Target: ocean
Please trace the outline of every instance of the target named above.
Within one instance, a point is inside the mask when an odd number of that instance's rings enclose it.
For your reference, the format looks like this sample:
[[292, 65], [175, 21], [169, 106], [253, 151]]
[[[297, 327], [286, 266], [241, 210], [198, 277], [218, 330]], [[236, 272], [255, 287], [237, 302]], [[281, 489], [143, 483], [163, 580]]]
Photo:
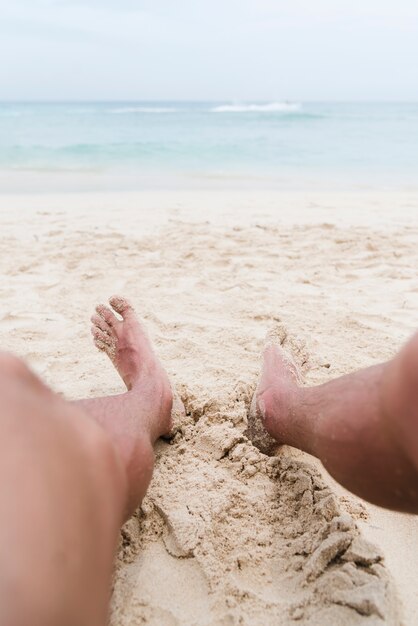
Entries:
[[418, 104], [358, 103], [300, 103], [280, 102], [258, 103], [194, 102], [73, 102], [69, 103], [0, 103], [0, 191], [53, 185], [53, 181], [72, 190], [91, 188], [139, 189], [177, 186], [282, 188], [287, 189], [416, 189], [418, 185]]

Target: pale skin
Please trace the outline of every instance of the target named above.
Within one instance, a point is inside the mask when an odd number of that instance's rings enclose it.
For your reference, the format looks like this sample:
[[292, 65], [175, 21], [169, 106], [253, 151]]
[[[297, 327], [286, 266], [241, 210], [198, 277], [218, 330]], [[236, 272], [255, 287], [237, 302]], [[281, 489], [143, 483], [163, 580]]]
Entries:
[[[18, 358], [0, 353], [0, 544], [2, 559], [0, 574], [0, 623], [10, 626], [103, 626], [107, 623], [113, 559], [120, 527], [143, 498], [152, 475], [154, 442], [171, 430], [172, 394], [168, 378], [132, 308], [124, 298], [112, 298], [111, 308], [99, 306], [92, 318], [92, 332], [97, 347], [108, 354], [126, 385], [127, 392], [115, 396], [69, 403], [52, 393]], [[280, 346], [270, 346], [265, 350], [263, 371], [257, 393], [257, 405], [266, 429], [278, 442], [291, 444], [317, 456], [338, 481], [359, 495], [384, 506], [403, 511], [418, 512], [417, 484], [418, 472], [418, 335], [392, 361], [311, 389], [300, 388]]]
[[120, 526], [133, 512], [145, 494], [153, 469], [153, 445], [158, 437], [170, 432], [172, 395], [168, 378], [130, 305], [123, 298], [113, 298], [110, 302], [123, 319], [118, 319], [110, 308], [99, 306], [92, 320], [92, 330], [97, 347], [107, 352], [126, 385], [128, 391], [116, 396], [68, 403], [51, 392], [18, 358], [0, 353], [0, 492], [0, 551], [3, 559], [0, 574], [0, 623], [9, 626], [104, 626], [107, 622], [113, 560]]

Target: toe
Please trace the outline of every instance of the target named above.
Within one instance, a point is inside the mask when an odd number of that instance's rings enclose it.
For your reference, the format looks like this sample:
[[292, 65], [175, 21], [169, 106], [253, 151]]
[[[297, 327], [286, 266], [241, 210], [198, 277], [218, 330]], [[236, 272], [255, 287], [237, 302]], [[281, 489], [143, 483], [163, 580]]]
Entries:
[[112, 345], [112, 339], [108, 333], [102, 330], [96, 326], [92, 326], [91, 330], [94, 340], [98, 340], [108, 345]]
[[94, 341], [94, 343], [98, 350], [106, 352], [110, 351], [109, 350], [109, 345], [106, 343], [100, 340], [95, 338]]
[[97, 348], [101, 351], [104, 351], [109, 357], [113, 362], [116, 353], [115, 349], [115, 345], [111, 342], [107, 341], [105, 341], [99, 337], [94, 337], [94, 343]]
[[123, 317], [125, 317], [127, 313], [133, 311], [133, 308], [129, 301], [122, 297], [118, 296], [114, 296], [109, 299], [110, 304], [115, 311]]
[[104, 332], [111, 333], [111, 329], [106, 321], [100, 315], [96, 314], [95, 314], [91, 317], [91, 321], [94, 326], [98, 328]]
[[96, 307], [96, 311], [98, 315], [104, 319], [110, 327], [115, 327], [118, 322], [117, 318], [116, 317], [112, 311], [107, 307], [101, 304]]

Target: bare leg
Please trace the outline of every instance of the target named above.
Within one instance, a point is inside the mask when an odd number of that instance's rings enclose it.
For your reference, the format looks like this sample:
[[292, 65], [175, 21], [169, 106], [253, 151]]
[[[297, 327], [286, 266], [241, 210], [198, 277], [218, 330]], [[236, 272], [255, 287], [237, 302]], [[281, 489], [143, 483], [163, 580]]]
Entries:
[[[168, 431], [170, 426], [171, 393], [165, 375], [148, 342], [141, 339], [141, 365], [129, 392], [119, 397], [83, 403], [79, 406], [65, 402], [50, 391], [17, 359], [9, 355], [0, 355], [0, 492], [0, 546], [2, 557], [0, 573], [0, 623], [9, 626], [105, 626], [107, 617], [113, 559], [120, 525], [145, 492], [152, 472], [153, 457], [152, 444], [157, 436]], [[133, 393], [135, 388], [142, 389], [142, 394]], [[90, 417], [83, 409], [90, 410]], [[130, 354], [126, 344], [126, 355]]]
[[318, 387], [306, 388], [300, 386], [280, 345], [270, 345], [265, 349], [263, 371], [257, 393], [257, 408], [265, 428], [277, 442], [299, 448], [319, 458], [332, 476], [349, 490], [376, 504], [402, 511], [418, 513], [418, 333], [393, 360], [334, 380]]
[[96, 346], [107, 354], [127, 387], [126, 393], [113, 396], [78, 401], [76, 404], [82, 408], [111, 435], [113, 441], [117, 446], [129, 476], [129, 491], [128, 514], [132, 512], [144, 495], [152, 475], [153, 459], [152, 446], [159, 437], [169, 433], [171, 426], [172, 392], [166, 372], [155, 354], [145, 330], [139, 322], [129, 302], [119, 297], [114, 297], [109, 300], [112, 307], [122, 319], [118, 319], [110, 308], [100, 304], [96, 309], [96, 314], [92, 316], [92, 332]]
[[65, 402], [47, 389], [21, 362], [9, 355], [0, 355], [0, 394], [1, 400], [0, 423], [0, 548], [2, 559], [0, 574], [0, 623], [9, 626], [74, 626], [102, 626], [106, 623], [112, 565], [118, 532], [127, 503], [127, 478], [121, 461], [111, 440], [101, 428], [80, 410]]

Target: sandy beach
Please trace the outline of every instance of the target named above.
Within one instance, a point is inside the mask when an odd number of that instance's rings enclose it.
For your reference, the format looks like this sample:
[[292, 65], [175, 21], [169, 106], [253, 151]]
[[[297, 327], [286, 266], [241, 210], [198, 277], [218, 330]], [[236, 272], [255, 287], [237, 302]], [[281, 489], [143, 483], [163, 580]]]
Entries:
[[94, 349], [90, 336], [90, 316], [95, 304], [118, 292], [129, 298], [144, 321], [188, 413], [173, 441], [157, 443], [155, 472], [149, 493], [135, 516], [123, 528], [115, 568], [111, 626], [210, 626], [310, 624], [319, 626], [384, 624], [413, 626], [418, 623], [418, 517], [383, 511], [341, 489], [311, 457], [284, 446], [275, 458], [265, 457], [243, 436], [250, 402], [256, 385], [264, 334], [273, 324], [282, 324], [308, 357], [303, 380], [308, 385], [320, 384], [331, 378], [390, 358], [417, 327], [418, 302], [418, 192], [308, 193], [209, 191], [179, 191], [172, 192], [11, 194], [0, 196], [0, 294], [0, 346], [21, 355], [53, 388], [71, 400], [121, 392], [122, 384], [108, 360]]

